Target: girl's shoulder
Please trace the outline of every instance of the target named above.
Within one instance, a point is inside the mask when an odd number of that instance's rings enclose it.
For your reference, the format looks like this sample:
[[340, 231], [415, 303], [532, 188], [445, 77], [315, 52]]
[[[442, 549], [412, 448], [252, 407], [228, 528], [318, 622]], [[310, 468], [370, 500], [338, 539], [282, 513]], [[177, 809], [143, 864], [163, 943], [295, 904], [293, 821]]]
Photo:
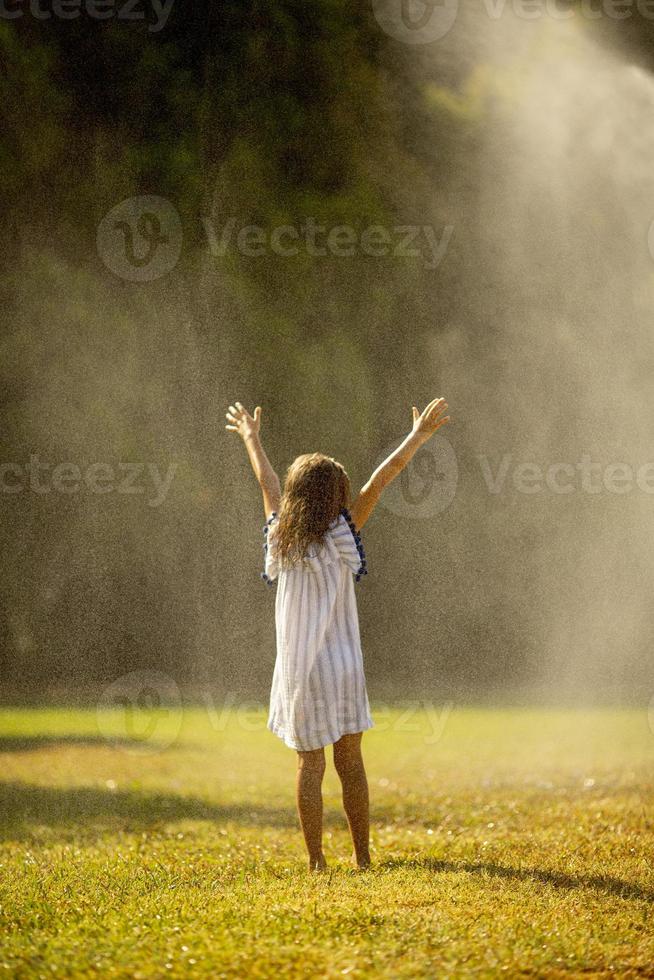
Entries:
[[345, 516], [346, 512], [345, 511], [341, 511], [338, 516], [330, 525], [328, 529], [328, 533], [332, 534], [336, 533], [340, 533], [344, 527], [347, 528], [348, 526], [347, 520]]
[[361, 537], [354, 524], [348, 510], [343, 509], [336, 520], [331, 525], [328, 532], [330, 538], [341, 558], [355, 574], [357, 580], [363, 575], [367, 574], [367, 564]]
[[347, 536], [348, 534], [355, 540], [360, 537], [356, 529], [349, 511], [344, 508], [341, 511], [335, 521], [330, 526], [330, 533], [340, 537], [340, 535]]

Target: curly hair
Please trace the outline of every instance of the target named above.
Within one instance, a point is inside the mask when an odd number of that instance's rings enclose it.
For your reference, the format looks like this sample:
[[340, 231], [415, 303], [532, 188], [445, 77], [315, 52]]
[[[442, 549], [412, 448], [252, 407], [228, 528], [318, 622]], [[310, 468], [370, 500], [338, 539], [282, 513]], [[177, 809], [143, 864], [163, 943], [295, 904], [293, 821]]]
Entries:
[[303, 560], [311, 544], [320, 545], [328, 528], [338, 517], [341, 511], [349, 506], [351, 491], [349, 478], [343, 466], [332, 458], [318, 452], [297, 457], [287, 471], [275, 535], [275, 546], [279, 560], [287, 565]]

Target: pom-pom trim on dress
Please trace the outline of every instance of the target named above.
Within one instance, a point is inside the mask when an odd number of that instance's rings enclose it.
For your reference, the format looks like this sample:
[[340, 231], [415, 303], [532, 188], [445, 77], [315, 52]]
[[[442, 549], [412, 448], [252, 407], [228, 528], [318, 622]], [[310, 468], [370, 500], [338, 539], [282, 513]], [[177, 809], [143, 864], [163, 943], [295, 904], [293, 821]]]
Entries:
[[367, 562], [361, 536], [357, 531], [348, 508], [343, 508], [341, 512], [347, 523], [353, 536], [359, 557], [360, 563], [359, 568], [355, 574], [355, 581], [359, 582], [362, 576], [367, 574]]
[[[270, 526], [277, 515], [276, 512], [272, 512], [270, 517], [266, 522], [263, 528], [264, 538], [264, 543], [263, 547], [264, 551], [264, 570], [265, 568], [265, 563], [268, 551], [268, 535]], [[268, 576], [265, 570], [261, 574], [261, 578], [265, 581], [267, 585], [271, 586], [274, 584], [274, 580]]]

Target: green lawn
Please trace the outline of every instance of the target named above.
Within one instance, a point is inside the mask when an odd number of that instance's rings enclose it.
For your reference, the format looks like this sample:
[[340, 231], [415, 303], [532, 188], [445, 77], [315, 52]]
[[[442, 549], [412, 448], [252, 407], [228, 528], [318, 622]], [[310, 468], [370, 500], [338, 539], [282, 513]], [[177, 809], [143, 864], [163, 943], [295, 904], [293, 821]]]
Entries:
[[[1, 818], [0, 977], [473, 977], [654, 976], [654, 822], [654, 740], [645, 711], [484, 710], [455, 708], [449, 713], [378, 713], [379, 727], [363, 737], [372, 798], [373, 870], [359, 874], [348, 867], [350, 849], [332, 768], [325, 786], [327, 875], [308, 875], [293, 806], [294, 754], [266, 730], [261, 712], [216, 715], [197, 709], [153, 715], [149, 742], [128, 742], [122, 712], [15, 710], [0, 711]], [[141, 716], [130, 729], [132, 736], [144, 731]]]

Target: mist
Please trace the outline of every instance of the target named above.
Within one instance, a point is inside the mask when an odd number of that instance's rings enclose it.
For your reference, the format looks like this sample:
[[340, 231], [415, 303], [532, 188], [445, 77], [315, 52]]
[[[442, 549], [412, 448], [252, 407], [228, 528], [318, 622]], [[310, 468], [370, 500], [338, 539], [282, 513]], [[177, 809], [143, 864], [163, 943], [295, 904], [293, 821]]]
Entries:
[[[0, 39], [16, 73], [9, 101], [6, 157], [19, 168], [5, 190], [3, 377], [3, 542], [2, 671], [5, 700], [88, 699], [131, 670], [163, 671], [192, 699], [208, 692], [265, 698], [274, 660], [273, 592], [260, 581], [263, 517], [259, 492], [240, 446], [223, 428], [225, 407], [234, 399], [263, 406], [263, 440], [281, 476], [298, 453], [320, 449], [343, 461], [356, 488], [411, 424], [411, 406], [445, 394], [454, 421], [364, 529], [370, 574], [357, 589], [370, 699], [648, 701], [654, 688], [650, 586], [654, 563], [650, 514], [654, 484], [650, 388], [653, 362], [654, 262], [648, 243], [654, 197], [651, 50], [630, 31], [583, 17], [524, 19], [507, 8], [494, 20], [483, 5], [467, 4], [447, 34], [431, 44], [406, 46], [384, 33], [365, 4], [323, 16], [320, 60], [300, 12], [290, 5], [282, 30], [270, 10], [261, 16], [257, 46], [234, 40], [239, 13], [202, 8], [212, 29], [173, 10], [161, 37], [128, 27], [55, 29], [44, 39], [34, 24], [21, 25], [20, 45], [4, 25]], [[165, 274], [129, 279], [116, 271], [119, 255], [100, 243], [98, 227], [119, 203], [145, 193], [169, 202], [180, 223], [179, 256]], [[145, 56], [167, 82], [128, 99], [128, 80], [106, 60], [90, 82], [83, 53], [119, 51], [138, 81]], [[165, 121], [146, 147], [139, 127], [148, 113]], [[39, 72], [25, 67], [20, 46], [44, 52]], [[215, 244], [231, 219], [235, 235], [223, 249]], [[175, 29], [176, 55], [164, 43]], [[309, 222], [326, 229], [312, 238]]]

